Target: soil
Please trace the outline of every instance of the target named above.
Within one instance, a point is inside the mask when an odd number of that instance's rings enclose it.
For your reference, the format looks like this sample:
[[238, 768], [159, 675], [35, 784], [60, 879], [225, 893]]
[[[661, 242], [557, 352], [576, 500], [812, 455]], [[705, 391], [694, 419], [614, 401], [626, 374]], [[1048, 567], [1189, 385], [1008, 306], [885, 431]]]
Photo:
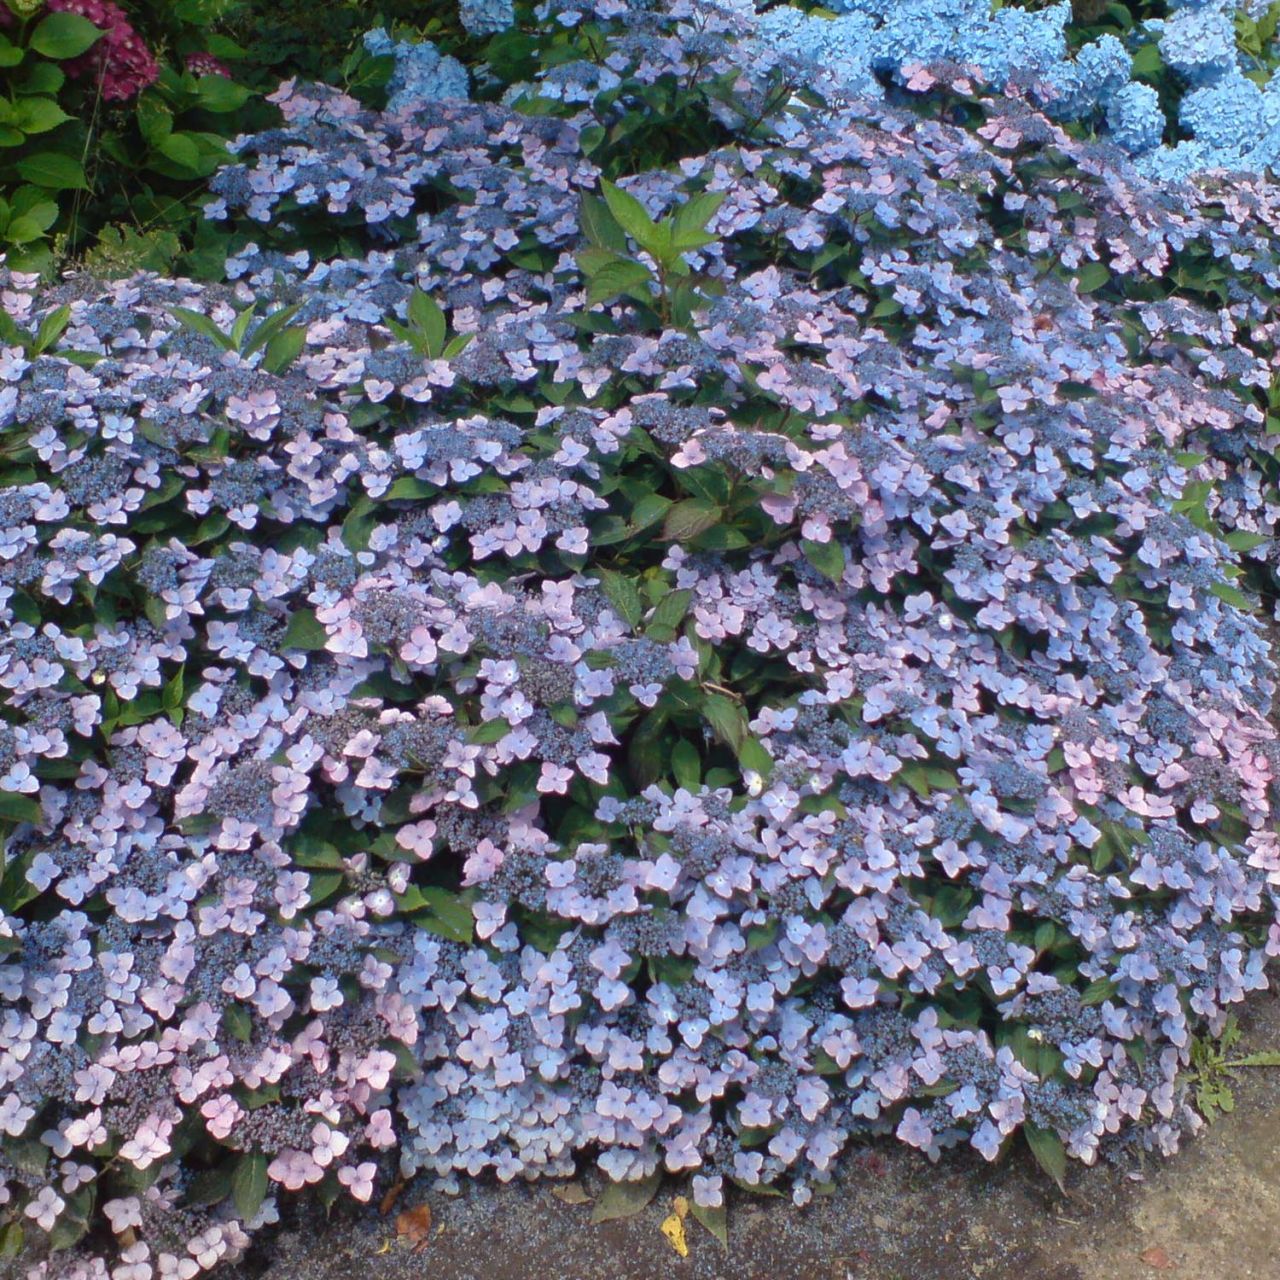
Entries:
[[[1280, 1280], [1280, 1069], [1242, 1071], [1235, 1087], [1236, 1105], [1170, 1160], [1151, 1156], [1123, 1167], [1073, 1168], [1062, 1192], [1023, 1154], [994, 1165], [953, 1152], [935, 1165], [898, 1143], [869, 1148], [849, 1163], [835, 1192], [797, 1210], [788, 1200], [735, 1195], [728, 1204], [728, 1250], [691, 1217], [684, 1222], [689, 1256], [680, 1258], [659, 1229], [682, 1188], [673, 1180], [636, 1216], [592, 1226], [590, 1203], [566, 1204], [548, 1185], [474, 1185], [457, 1198], [407, 1187], [386, 1217], [371, 1209], [362, 1218], [335, 1210], [332, 1220], [290, 1223], [239, 1269], [245, 1280], [687, 1280], [1162, 1280]], [[1257, 1000], [1241, 1020], [1244, 1038], [1236, 1053], [1280, 1048], [1280, 995]], [[395, 1215], [425, 1202], [432, 1208], [430, 1235], [414, 1250], [395, 1234]], [[579, 1186], [593, 1197], [600, 1186], [588, 1176]]]

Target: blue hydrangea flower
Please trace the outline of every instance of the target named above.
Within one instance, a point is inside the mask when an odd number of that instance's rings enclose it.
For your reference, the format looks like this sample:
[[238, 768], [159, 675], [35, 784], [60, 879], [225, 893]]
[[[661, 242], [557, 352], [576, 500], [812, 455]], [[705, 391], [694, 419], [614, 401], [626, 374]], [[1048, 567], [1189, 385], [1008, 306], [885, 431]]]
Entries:
[[513, 24], [515, 15], [512, 0], [460, 0], [459, 16], [462, 25], [467, 32], [474, 36], [489, 35], [505, 30]]
[[388, 85], [388, 110], [394, 112], [410, 108], [416, 104], [450, 98], [469, 98], [470, 84], [467, 70], [456, 58], [442, 54], [432, 42], [394, 41], [384, 28], [377, 28], [364, 35], [364, 47], [375, 56], [394, 56], [396, 64]]
[[812, 62], [844, 92], [852, 96], [879, 98], [883, 91], [873, 72], [871, 64], [873, 41], [877, 34], [875, 21], [866, 14], [853, 12], [832, 18], [808, 14], [789, 6], [780, 6], [759, 15], [757, 39], [772, 49]]
[[1220, 3], [1197, 8], [1187, 7], [1179, 9], [1161, 24], [1154, 22], [1146, 24], [1148, 31], [1159, 30], [1159, 48], [1165, 63], [1193, 83], [1203, 83], [1229, 72], [1236, 66], [1238, 56], [1232, 15]]
[[1131, 57], [1116, 37], [1107, 35], [1082, 47], [1074, 60], [1063, 60], [1053, 68], [1048, 78], [1057, 95], [1050, 104], [1054, 115], [1075, 120], [1089, 115], [1100, 106], [1105, 107], [1113, 96], [1131, 79]]
[[1225, 153], [1244, 153], [1254, 146], [1266, 125], [1266, 100], [1261, 89], [1253, 82], [1238, 73], [1221, 77], [1211, 84], [1191, 90], [1180, 105], [1179, 119], [1184, 128], [1204, 145]]
[[1156, 90], [1150, 86], [1138, 83], [1129, 83], [1118, 90], [1108, 103], [1106, 120], [1111, 139], [1124, 150], [1136, 156], [1148, 151], [1160, 144], [1165, 124], [1165, 120]]

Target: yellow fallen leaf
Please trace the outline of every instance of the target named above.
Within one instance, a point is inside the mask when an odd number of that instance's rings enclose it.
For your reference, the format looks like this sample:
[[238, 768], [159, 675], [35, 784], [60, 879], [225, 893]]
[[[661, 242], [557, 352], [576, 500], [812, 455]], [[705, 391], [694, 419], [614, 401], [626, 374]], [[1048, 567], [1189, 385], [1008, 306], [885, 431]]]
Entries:
[[676, 1216], [682, 1221], [686, 1218], [689, 1212], [689, 1201], [685, 1196], [677, 1195], [673, 1201], [673, 1210]]
[[683, 1258], [688, 1256], [689, 1250], [685, 1234], [683, 1217], [678, 1212], [674, 1212], [661, 1223], [661, 1231], [677, 1254]]
[[574, 1182], [552, 1188], [552, 1194], [564, 1203], [574, 1205], [590, 1203], [591, 1198], [579, 1183]]

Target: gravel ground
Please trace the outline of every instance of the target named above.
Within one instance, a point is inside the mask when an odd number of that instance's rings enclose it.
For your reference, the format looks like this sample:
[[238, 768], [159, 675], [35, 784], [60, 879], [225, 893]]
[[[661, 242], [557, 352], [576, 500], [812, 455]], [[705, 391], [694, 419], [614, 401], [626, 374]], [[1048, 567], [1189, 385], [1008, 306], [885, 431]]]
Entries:
[[[1150, 1158], [1142, 1166], [1071, 1170], [1064, 1195], [1024, 1156], [993, 1167], [955, 1152], [936, 1166], [899, 1144], [878, 1145], [854, 1160], [835, 1193], [799, 1211], [786, 1200], [739, 1196], [730, 1201], [728, 1250], [691, 1217], [685, 1222], [688, 1256], [679, 1257], [659, 1230], [681, 1188], [664, 1184], [651, 1204], [634, 1217], [592, 1226], [590, 1203], [565, 1204], [548, 1185], [478, 1186], [457, 1198], [405, 1188], [387, 1217], [371, 1211], [361, 1218], [335, 1209], [332, 1219], [294, 1221], [240, 1268], [236, 1280], [700, 1280], [1159, 1280], [1280, 1280], [1280, 1069], [1244, 1072], [1236, 1087], [1237, 1106], [1169, 1162]], [[1280, 1047], [1280, 996], [1254, 1002], [1242, 1023], [1245, 1037], [1237, 1053]], [[395, 1216], [426, 1203], [432, 1210], [430, 1234], [416, 1252], [395, 1235]], [[600, 1186], [587, 1178], [581, 1188], [594, 1197]]]

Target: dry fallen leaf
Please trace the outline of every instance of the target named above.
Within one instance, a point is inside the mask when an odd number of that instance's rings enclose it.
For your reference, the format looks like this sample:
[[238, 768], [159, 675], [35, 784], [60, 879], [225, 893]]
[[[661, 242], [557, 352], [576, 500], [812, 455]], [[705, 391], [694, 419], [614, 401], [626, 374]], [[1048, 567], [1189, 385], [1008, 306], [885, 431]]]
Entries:
[[564, 1203], [574, 1205], [590, 1203], [591, 1198], [580, 1183], [573, 1182], [565, 1185], [557, 1186], [552, 1188], [552, 1194]]
[[406, 1210], [397, 1215], [395, 1222], [397, 1236], [407, 1242], [416, 1253], [424, 1248], [429, 1241], [432, 1218], [430, 1206], [425, 1203], [414, 1208]]
[[379, 1210], [382, 1216], [388, 1216], [395, 1202], [407, 1184], [403, 1178], [398, 1178], [388, 1189], [381, 1200]]
[[683, 1258], [688, 1256], [689, 1250], [684, 1227], [684, 1220], [690, 1210], [686, 1197], [677, 1196], [673, 1204], [673, 1211], [661, 1224], [660, 1229], [674, 1250]]
[[1160, 1270], [1174, 1270], [1177, 1265], [1162, 1246], [1154, 1246], [1141, 1253], [1140, 1258], [1147, 1266]]

